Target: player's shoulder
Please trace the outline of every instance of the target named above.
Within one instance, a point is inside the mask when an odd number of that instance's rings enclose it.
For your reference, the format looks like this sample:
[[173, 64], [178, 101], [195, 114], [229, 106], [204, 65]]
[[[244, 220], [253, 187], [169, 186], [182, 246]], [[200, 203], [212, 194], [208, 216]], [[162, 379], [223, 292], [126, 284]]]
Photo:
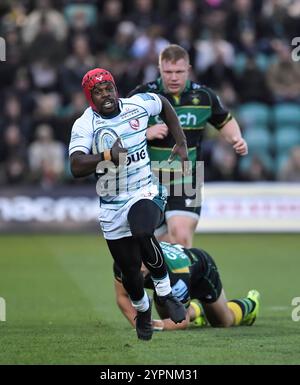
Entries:
[[139, 92], [141, 93], [137, 93], [129, 97], [121, 99], [123, 104], [131, 104], [142, 105], [146, 103], [144, 102], [152, 101], [157, 102], [159, 98], [156, 94], [148, 92]]
[[80, 117], [78, 117], [75, 121], [73, 125], [73, 127], [80, 126], [90, 125], [94, 117], [94, 113], [91, 107], [87, 107]]
[[212, 91], [211, 88], [204, 84], [195, 82], [194, 81], [190, 81], [189, 88], [188, 86], [189, 91], [201, 91], [210, 93]]
[[137, 87], [130, 92], [129, 92], [128, 96], [132, 96], [139, 93], [146, 93], [150, 92], [153, 93], [159, 93], [160, 89], [160, 85], [158, 79], [153, 81], [138, 85]]
[[213, 104], [216, 99], [217, 101], [218, 97], [218, 96], [214, 90], [205, 84], [202, 84], [191, 81], [189, 86], [188, 93], [191, 97], [195, 97], [199, 96], [202, 101], [206, 100], [209, 104]]

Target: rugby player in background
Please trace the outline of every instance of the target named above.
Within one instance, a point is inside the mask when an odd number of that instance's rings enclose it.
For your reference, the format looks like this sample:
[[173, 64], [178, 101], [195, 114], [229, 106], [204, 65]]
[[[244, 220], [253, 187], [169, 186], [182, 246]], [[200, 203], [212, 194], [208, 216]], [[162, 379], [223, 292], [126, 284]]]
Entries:
[[[139, 86], [129, 93], [129, 96], [142, 92], [149, 92], [163, 95], [172, 105], [176, 112], [187, 139], [187, 145], [189, 153], [189, 160], [193, 162], [192, 175], [184, 179], [185, 188], [182, 194], [178, 195], [174, 186], [182, 183], [182, 175], [179, 170], [172, 172], [169, 189], [165, 214], [165, 222], [156, 230], [155, 234], [160, 241], [166, 241], [172, 243], [178, 243], [188, 248], [192, 246], [193, 235], [200, 217], [201, 205], [199, 201], [200, 191], [200, 186], [197, 187], [196, 174], [196, 162], [202, 160], [201, 151], [201, 144], [203, 140], [205, 128], [208, 122], [215, 127], [223, 138], [232, 145], [235, 152], [239, 155], [246, 155], [248, 151], [246, 142], [242, 137], [238, 123], [224, 106], [214, 91], [207, 87], [189, 80], [190, 63], [187, 51], [178, 45], [173, 44], [168, 46], [160, 53], [159, 64], [160, 78], [144, 85]], [[157, 115], [149, 120], [150, 126], [147, 131], [148, 147], [151, 161], [161, 162], [168, 159], [174, 145], [174, 140], [171, 134], [171, 127], [165, 124]], [[153, 168], [154, 172], [160, 175], [160, 181], [168, 180], [168, 176], [164, 178], [164, 172], [170, 173], [165, 162], [163, 167]], [[188, 196], [185, 191], [192, 191], [193, 187], [197, 189], [199, 194], [198, 198], [194, 195]]]

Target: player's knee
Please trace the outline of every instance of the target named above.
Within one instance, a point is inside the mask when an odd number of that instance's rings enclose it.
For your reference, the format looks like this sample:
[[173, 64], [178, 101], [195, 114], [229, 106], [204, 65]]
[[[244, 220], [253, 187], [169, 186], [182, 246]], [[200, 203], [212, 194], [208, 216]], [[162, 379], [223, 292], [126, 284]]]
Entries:
[[172, 243], [177, 243], [185, 247], [185, 248], [189, 248], [192, 246], [191, 243], [191, 236], [190, 234], [185, 232], [175, 231], [172, 235]]
[[140, 239], [149, 238], [154, 234], [154, 228], [147, 226], [144, 228], [132, 227], [131, 230], [133, 236]]

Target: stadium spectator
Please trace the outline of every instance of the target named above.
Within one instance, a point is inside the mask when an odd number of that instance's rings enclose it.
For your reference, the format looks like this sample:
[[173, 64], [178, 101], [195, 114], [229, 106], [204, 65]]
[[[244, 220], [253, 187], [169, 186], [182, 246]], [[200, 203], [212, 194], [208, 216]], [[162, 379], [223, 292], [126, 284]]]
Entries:
[[123, 5], [122, 1], [118, 0], [108, 0], [104, 2], [102, 12], [100, 13], [98, 27], [99, 25], [98, 31], [99, 35], [103, 38], [98, 40], [98, 47], [104, 49], [109, 49], [110, 45], [114, 43], [116, 34], [119, 26], [123, 19], [122, 11]]
[[245, 67], [237, 77], [236, 82], [236, 87], [238, 90], [238, 96], [241, 103], [256, 102], [269, 103], [272, 101], [270, 95], [270, 91], [267, 84], [264, 74], [258, 66], [255, 59], [255, 55], [249, 55], [246, 59]]
[[5, 130], [1, 141], [0, 150], [0, 165], [2, 164], [2, 167], [0, 166], [0, 178], [1, 184], [19, 184], [26, 181], [27, 173], [27, 156], [26, 143], [19, 126], [16, 124], [12, 123], [7, 126]]
[[[199, 177], [196, 177], [196, 161], [202, 160], [200, 146], [204, 136], [204, 129], [208, 122], [216, 127], [224, 138], [230, 143], [237, 154], [242, 155], [247, 155], [247, 144], [242, 137], [238, 124], [221, 102], [217, 95], [208, 87], [189, 81], [189, 75], [190, 67], [188, 53], [181, 47], [177, 45], [168, 45], [160, 54], [159, 60], [160, 78], [134, 89], [130, 94], [135, 94], [141, 92], [154, 92], [164, 95], [174, 107], [185, 130], [189, 152], [189, 157], [193, 162], [193, 180], [184, 180], [184, 191], [196, 189], [200, 191], [199, 182]], [[182, 175], [168, 169], [166, 178], [171, 181], [165, 215], [166, 221], [156, 232], [160, 239], [181, 244], [186, 247], [191, 247], [193, 234], [198, 222], [201, 208], [199, 202], [195, 207], [186, 203], [199, 198], [199, 194], [188, 195], [183, 192], [179, 197], [174, 186], [182, 183]], [[147, 133], [151, 161], [158, 161], [167, 160], [174, 144], [168, 132], [170, 128], [158, 119], [151, 121]], [[162, 181], [165, 174], [158, 167], [154, 170], [159, 173]], [[164, 164], [163, 169], [167, 169]], [[193, 184], [194, 188], [189, 187]]]
[[53, 131], [50, 125], [42, 124], [36, 128], [36, 140], [31, 143], [28, 153], [29, 157], [29, 165], [32, 179], [36, 181], [42, 186], [46, 188], [51, 187], [61, 181], [64, 175], [65, 161], [65, 146], [60, 142], [53, 139]]
[[[178, 298], [187, 308], [186, 321], [179, 324], [174, 324], [167, 316], [161, 307], [154, 292], [153, 297], [160, 320], [152, 320], [153, 330], [171, 330], [186, 329], [190, 324], [190, 322], [203, 327], [208, 321], [211, 326], [216, 327], [224, 327], [248, 325], [249, 326], [253, 325], [258, 315], [260, 294], [255, 290], [249, 291], [246, 298], [236, 299], [227, 301], [218, 270], [215, 262], [211, 256], [204, 250], [195, 248], [185, 249], [181, 246], [160, 242], [171, 279], [173, 292], [178, 294]], [[135, 324], [136, 311], [129, 300], [127, 292], [123, 285], [121, 271], [114, 262], [114, 285], [116, 297], [116, 301], [120, 310], [134, 328]], [[149, 276], [149, 272], [143, 264], [141, 269], [143, 274], [145, 288], [154, 290], [153, 284]], [[177, 290], [180, 285], [181, 291]]]
[[25, 138], [27, 138], [31, 135], [32, 122], [31, 118], [26, 114], [26, 110], [22, 111], [22, 106], [19, 98], [15, 93], [12, 93], [5, 95], [3, 113], [2, 117], [0, 119], [0, 130], [5, 130], [6, 127], [11, 124], [16, 124], [20, 129]]
[[270, 89], [273, 96], [274, 102], [291, 102], [289, 101], [300, 102], [300, 67], [298, 62], [292, 61], [290, 47], [283, 41], [278, 40], [272, 45], [277, 53], [277, 58], [276, 62], [271, 64], [266, 73], [268, 85]]
[[300, 146], [296, 146], [291, 149], [289, 158], [287, 160], [282, 169], [279, 173], [279, 180], [289, 182], [300, 182]]
[[[123, 283], [130, 296], [133, 305], [137, 311], [136, 328], [138, 338], [148, 340], [152, 338], [151, 315], [151, 304], [143, 286], [142, 276], [140, 271], [141, 261], [145, 264], [151, 273], [159, 299], [166, 308], [171, 319], [177, 324], [185, 320], [185, 310], [178, 300], [172, 296], [169, 278], [160, 247], [154, 235], [154, 230], [162, 219], [165, 200], [164, 192], [153, 183], [147, 147], [146, 132], [149, 116], [154, 116], [161, 112], [173, 135], [176, 143], [173, 150], [173, 156], [178, 154], [182, 161], [187, 160], [186, 139], [177, 117], [169, 102], [163, 97], [148, 93], [126, 99], [119, 99], [114, 79], [107, 70], [96, 68], [86, 73], [82, 82], [83, 89], [90, 106], [73, 125], [69, 149], [71, 171], [75, 177], [83, 177], [99, 171], [99, 162], [101, 167], [108, 168], [102, 161], [112, 161], [117, 167], [120, 163], [123, 171], [126, 161], [128, 166], [125, 177], [127, 183], [125, 189], [121, 187], [108, 191], [106, 182], [100, 179], [97, 186], [100, 197], [100, 225], [112, 256], [122, 271]], [[94, 130], [101, 127], [99, 133], [108, 131], [106, 137], [110, 136], [113, 145], [103, 149], [101, 136], [94, 138]], [[97, 151], [92, 152], [93, 140], [96, 140]], [[124, 174], [118, 174], [118, 180], [124, 182]], [[116, 175], [113, 179], [115, 184]]]
[[211, 160], [210, 167], [207, 173], [205, 171], [205, 181], [238, 181], [240, 178], [238, 167], [238, 162], [236, 154], [228, 143], [223, 140], [218, 140], [212, 148]]
[[251, 156], [250, 161], [248, 166], [244, 168], [240, 168], [241, 178], [242, 180], [250, 182], [267, 181], [272, 180], [273, 176], [272, 171], [268, 162], [263, 155], [263, 154], [256, 153]]
[[217, 30], [212, 30], [209, 35], [207, 39], [200, 39], [195, 42], [196, 51], [195, 68], [196, 71], [199, 75], [205, 71], [210, 67], [208, 66], [214, 65], [217, 61], [221, 54], [222, 58], [224, 64], [228, 67], [232, 67], [234, 63], [235, 59], [235, 54], [233, 45], [228, 41], [225, 40], [223, 35], [221, 31]]
[[61, 88], [66, 97], [66, 98], [70, 98], [72, 93], [80, 90], [79, 84], [84, 74], [89, 69], [94, 66], [96, 61], [94, 57], [91, 52], [89, 40], [86, 35], [77, 35], [73, 38], [72, 45], [72, 51], [70, 55], [66, 58], [60, 72], [60, 78]]
[[134, 5], [131, 11], [128, 16], [129, 20], [133, 22], [137, 29], [139, 34], [141, 34], [147, 30], [153, 25], [163, 25], [164, 22], [156, 10], [156, 8], [154, 5], [153, 0], [133, 0]]
[[36, 9], [32, 10], [27, 16], [23, 24], [22, 33], [23, 40], [26, 45], [31, 44], [38, 37], [41, 32], [41, 27], [42, 29], [46, 25], [47, 29], [52, 36], [59, 41], [64, 41], [67, 37], [68, 30], [67, 28], [67, 24], [61, 12], [54, 8], [52, 4], [51, 0], [41, 0], [36, 3]]
[[235, 49], [240, 50], [242, 46], [241, 37], [245, 30], [249, 30], [256, 31], [256, 16], [253, 7], [253, 2], [250, 0], [234, 0], [233, 4], [228, 13], [226, 25], [226, 36], [227, 40], [231, 42], [235, 48]]

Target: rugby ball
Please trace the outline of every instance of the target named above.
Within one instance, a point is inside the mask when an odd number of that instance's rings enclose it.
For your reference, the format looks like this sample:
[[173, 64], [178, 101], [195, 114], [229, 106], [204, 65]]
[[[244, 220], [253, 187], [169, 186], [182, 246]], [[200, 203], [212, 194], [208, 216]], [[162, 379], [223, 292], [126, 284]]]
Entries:
[[117, 133], [112, 129], [108, 128], [102, 128], [104, 129], [100, 129], [94, 134], [92, 148], [92, 153], [94, 154], [98, 154], [100, 153], [105, 151], [103, 150], [111, 149], [118, 137]]

